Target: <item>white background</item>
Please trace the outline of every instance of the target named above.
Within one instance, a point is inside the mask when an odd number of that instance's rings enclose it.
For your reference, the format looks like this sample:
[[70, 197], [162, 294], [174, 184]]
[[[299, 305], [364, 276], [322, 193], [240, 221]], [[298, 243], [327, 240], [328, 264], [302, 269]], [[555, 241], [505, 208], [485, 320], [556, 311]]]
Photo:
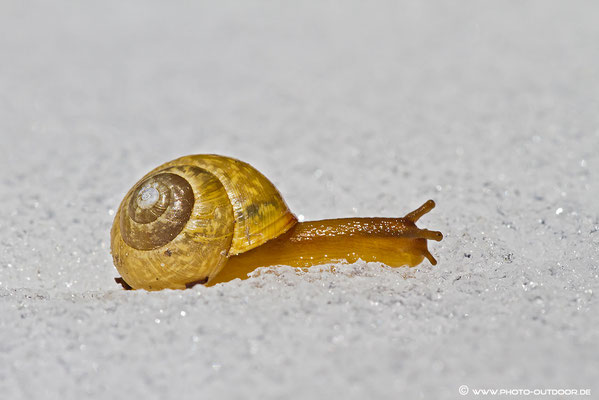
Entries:
[[[458, 387], [593, 388], [598, 394], [599, 192], [599, 30], [597, 2], [372, 2], [303, 2], [293, 5], [235, 2], [215, 6], [150, 2], [4, 2], [0, 6], [0, 386], [1, 398], [184, 398], [245, 397], [268, 398], [457, 398]], [[218, 153], [237, 157], [257, 167], [277, 185], [293, 211], [310, 219], [356, 216], [401, 216], [432, 197], [438, 205], [418, 226], [443, 231], [445, 240], [429, 245], [440, 264], [396, 269], [361, 263], [343, 267], [335, 274], [315, 268], [302, 276], [287, 268], [211, 288], [155, 293], [121, 291], [112, 278], [117, 276], [109, 251], [109, 231], [115, 209], [126, 191], [148, 170], [171, 159], [190, 153]]]

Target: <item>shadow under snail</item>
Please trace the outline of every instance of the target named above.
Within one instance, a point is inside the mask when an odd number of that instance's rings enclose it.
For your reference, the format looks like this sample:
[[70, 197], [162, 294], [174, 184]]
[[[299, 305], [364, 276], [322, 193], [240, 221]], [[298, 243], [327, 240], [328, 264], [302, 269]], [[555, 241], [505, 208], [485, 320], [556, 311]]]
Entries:
[[400, 218], [348, 218], [301, 222], [290, 211], [275, 186], [258, 171], [248, 164], [232, 158], [216, 155], [190, 155], [168, 162], [156, 168], [143, 177], [125, 196], [116, 214], [111, 232], [111, 247], [114, 263], [122, 277], [115, 280], [126, 288], [153, 290], [190, 288], [196, 284], [212, 285], [237, 278], [246, 279], [248, 273], [259, 267], [285, 265], [299, 268], [338, 262], [375, 261], [393, 267], [418, 265], [425, 257], [435, 266], [436, 261], [427, 248], [427, 239], [439, 241], [443, 238], [442, 232], [420, 229], [414, 224], [436, 204], [430, 199], [417, 209]]

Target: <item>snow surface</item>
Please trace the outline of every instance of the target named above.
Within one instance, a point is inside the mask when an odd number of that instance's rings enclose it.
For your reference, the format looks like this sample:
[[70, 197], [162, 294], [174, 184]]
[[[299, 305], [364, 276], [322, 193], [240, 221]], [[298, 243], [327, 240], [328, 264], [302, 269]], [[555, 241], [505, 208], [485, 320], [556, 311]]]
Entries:
[[[599, 397], [599, 202], [599, 39], [599, 2], [475, 2], [328, 2], [200, 4], [144, 1], [38, 2], [3, 1], [0, 6], [0, 391], [2, 399], [207, 398], [328, 398], [459, 399], [458, 388], [589, 388]], [[307, 220], [348, 216], [401, 216], [431, 197], [438, 205], [418, 226], [443, 231], [445, 240], [429, 245], [440, 264], [394, 269], [363, 263], [339, 267], [335, 274], [323, 266], [299, 275], [287, 267], [259, 272], [251, 279], [184, 291], [126, 292], [117, 287], [109, 249], [109, 231], [116, 207], [129, 187], [148, 170], [170, 159], [190, 153], [220, 153], [251, 162], [277, 185], [293, 211]]]

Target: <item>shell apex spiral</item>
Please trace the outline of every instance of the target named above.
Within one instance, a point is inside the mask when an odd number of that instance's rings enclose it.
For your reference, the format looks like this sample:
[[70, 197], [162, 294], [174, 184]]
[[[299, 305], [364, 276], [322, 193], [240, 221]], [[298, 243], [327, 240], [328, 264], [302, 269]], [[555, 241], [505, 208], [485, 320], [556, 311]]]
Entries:
[[127, 284], [136, 289], [159, 290], [165, 288], [184, 288], [193, 283], [206, 283], [223, 268], [229, 256], [246, 252], [289, 230], [297, 221], [272, 183], [258, 171], [248, 164], [232, 158], [215, 155], [193, 155], [179, 158], [161, 165], [148, 173], [129, 190], [116, 213], [111, 232], [111, 246], [115, 266]]

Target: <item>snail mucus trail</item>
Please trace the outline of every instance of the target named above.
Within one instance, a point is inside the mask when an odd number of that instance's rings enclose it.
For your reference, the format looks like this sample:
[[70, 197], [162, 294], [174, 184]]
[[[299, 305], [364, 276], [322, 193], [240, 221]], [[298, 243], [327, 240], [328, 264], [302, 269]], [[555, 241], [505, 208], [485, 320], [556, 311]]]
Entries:
[[348, 218], [301, 222], [290, 211], [275, 186], [258, 171], [248, 164], [235, 159], [216, 155], [194, 155], [183, 157], [161, 165], [142, 178], [125, 196], [116, 214], [111, 232], [111, 247], [114, 263], [121, 276], [117, 281], [127, 288], [152, 290], [189, 288], [197, 284], [212, 285], [238, 278], [245, 279], [248, 273], [259, 267], [285, 265], [300, 268], [323, 264], [362, 260], [380, 262], [392, 267], [417, 265], [426, 257], [434, 266], [437, 262], [427, 249], [427, 240], [440, 241], [443, 237], [442, 232], [420, 229], [415, 225], [419, 218], [434, 208], [435, 203], [430, 199], [417, 209], [400, 218]]

